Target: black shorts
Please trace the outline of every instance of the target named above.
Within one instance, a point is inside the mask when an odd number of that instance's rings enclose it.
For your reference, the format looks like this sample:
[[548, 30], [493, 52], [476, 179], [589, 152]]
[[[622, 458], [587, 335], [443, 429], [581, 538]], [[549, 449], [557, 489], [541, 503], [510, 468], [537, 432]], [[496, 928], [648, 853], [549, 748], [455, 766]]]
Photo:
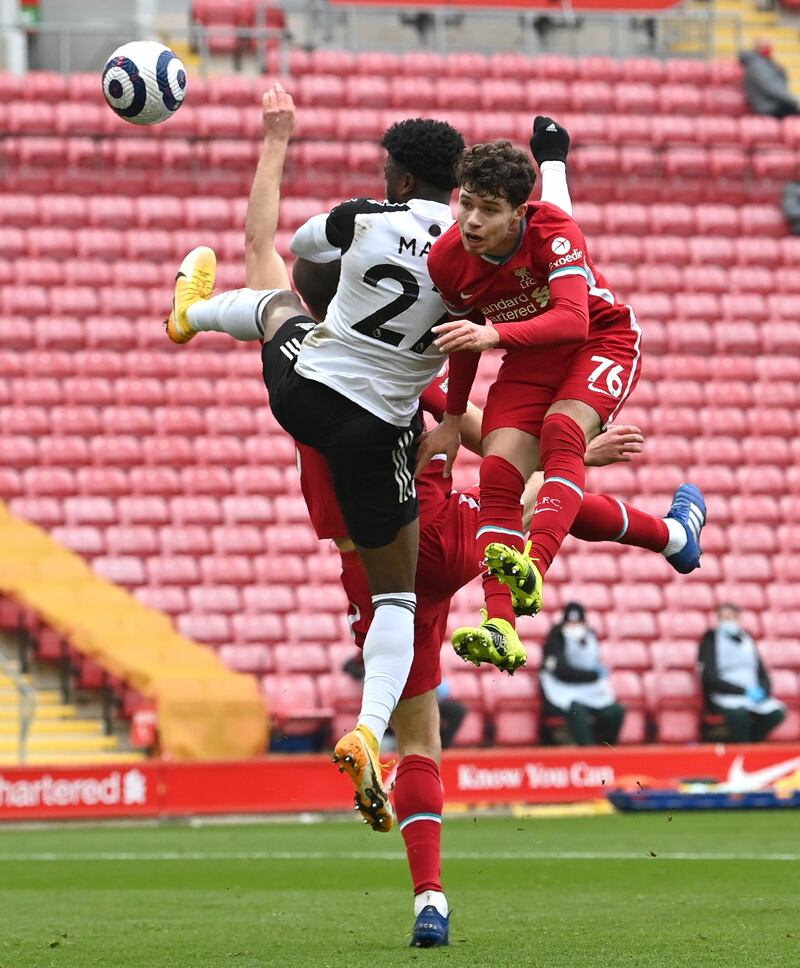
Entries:
[[310, 317], [296, 316], [286, 321], [262, 350], [263, 373], [273, 414], [282, 427], [296, 440], [321, 452], [329, 465], [338, 502], [352, 541], [364, 547], [375, 548], [391, 543], [401, 528], [418, 518], [418, 505], [414, 477], [417, 447], [416, 440], [422, 429], [421, 419], [416, 415], [410, 426], [402, 428], [387, 423], [322, 383], [308, 379], [295, 372], [295, 364], [302, 342], [315, 323]]

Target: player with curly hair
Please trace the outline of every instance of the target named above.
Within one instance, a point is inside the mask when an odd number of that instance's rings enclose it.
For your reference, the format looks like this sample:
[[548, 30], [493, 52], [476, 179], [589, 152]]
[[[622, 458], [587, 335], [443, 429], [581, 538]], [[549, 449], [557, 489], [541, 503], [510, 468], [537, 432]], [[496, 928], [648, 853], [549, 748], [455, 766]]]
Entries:
[[[486, 607], [480, 626], [456, 630], [452, 639], [459, 655], [489, 655], [498, 649], [523, 650], [515, 629], [515, 615], [536, 614], [541, 608], [543, 579], [584, 503], [586, 445], [613, 421], [638, 381], [641, 370], [641, 331], [632, 307], [621, 303], [591, 260], [580, 226], [562, 209], [546, 202], [528, 203], [536, 176], [530, 157], [507, 141], [500, 140], [470, 147], [460, 159], [457, 221], [432, 248], [428, 268], [452, 316], [463, 317], [437, 327], [437, 346], [451, 358], [446, 419], [421, 447], [420, 463], [439, 451], [454, 455], [458, 445], [458, 429], [482, 350], [501, 348], [507, 351], [488, 397], [482, 424], [481, 513], [478, 535], [487, 568], [483, 578]], [[699, 534], [707, 516], [703, 496], [694, 485], [682, 484], [665, 519], [652, 518], [617, 502], [588, 495], [585, 509], [601, 526], [610, 515], [620, 521], [619, 539], [663, 553], [678, 572], [688, 572], [699, 566]], [[530, 149], [541, 166], [565, 164], [569, 139], [565, 131], [550, 118], [536, 118]], [[528, 542], [523, 531], [520, 499], [527, 479], [540, 466], [544, 473]]]

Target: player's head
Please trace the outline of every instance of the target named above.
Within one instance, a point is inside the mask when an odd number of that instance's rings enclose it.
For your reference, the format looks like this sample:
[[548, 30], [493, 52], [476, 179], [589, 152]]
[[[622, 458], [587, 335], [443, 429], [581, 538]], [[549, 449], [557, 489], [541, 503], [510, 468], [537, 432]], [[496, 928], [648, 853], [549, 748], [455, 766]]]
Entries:
[[535, 179], [535, 172], [529, 156], [504, 139], [474, 146], [463, 153], [456, 170], [460, 190], [457, 216], [464, 248], [470, 253], [476, 255], [492, 254], [507, 255], [518, 242], [521, 222]]
[[741, 616], [740, 608], [732, 603], [722, 603], [718, 606], [717, 613], [718, 624], [724, 628], [738, 628]]
[[390, 203], [401, 203], [413, 197], [434, 199], [447, 202], [452, 191], [457, 185], [455, 170], [459, 158], [464, 149], [464, 141], [460, 133], [446, 122], [430, 119], [414, 118], [395, 123], [384, 134], [380, 144], [388, 151], [385, 168], [386, 198]]

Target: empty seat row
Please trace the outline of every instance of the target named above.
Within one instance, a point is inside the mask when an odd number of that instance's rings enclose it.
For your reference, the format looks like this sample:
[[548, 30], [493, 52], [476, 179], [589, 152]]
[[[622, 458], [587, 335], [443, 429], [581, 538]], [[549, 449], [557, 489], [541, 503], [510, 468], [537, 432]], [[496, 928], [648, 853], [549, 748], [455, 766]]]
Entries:
[[[739, 88], [743, 71], [738, 61], [675, 58], [663, 59], [640, 57], [626, 59], [592, 56], [580, 58], [549, 54], [532, 57], [513, 53], [484, 54], [455, 52], [447, 55], [418, 50], [399, 55], [384, 51], [366, 51], [355, 53], [343, 50], [320, 48], [311, 51], [299, 48], [288, 51], [288, 72], [293, 78], [309, 74], [394, 77], [401, 74], [413, 77], [461, 76], [527, 80], [532, 78], [657, 84], [672, 83]], [[71, 99], [80, 104], [101, 93], [96, 72], [65, 74], [49, 71], [28, 71], [24, 78], [0, 71], [0, 101], [19, 98], [34, 102], [62, 102]], [[198, 75], [191, 78], [190, 95], [198, 103], [243, 103], [263, 90], [263, 79], [242, 74], [228, 74], [206, 80]], [[225, 23], [243, 25], [253, 21], [254, 0], [195, 0], [193, 7], [198, 22], [207, 22], [207, 8], [226, 10]]]
[[[466, 704], [467, 715], [455, 738], [456, 747], [484, 745], [488, 741], [501, 745], [531, 745], [539, 742], [542, 713], [535, 674], [518, 673], [514, 678], [489, 677], [460, 670], [449, 677], [454, 697]], [[700, 739], [701, 719], [701, 702], [696, 676], [678, 670], [658, 674], [646, 673], [641, 677], [631, 670], [613, 674], [615, 688], [626, 709], [626, 720], [619, 740], [620, 744], [645, 742], [651, 736], [664, 743], [696, 742]], [[333, 672], [316, 677], [300, 672], [290, 673], [278, 671], [262, 678], [262, 688], [277, 727], [289, 735], [327, 728], [333, 737], [351, 727], [359, 707], [360, 685], [341, 672]], [[800, 739], [800, 679], [792, 670], [778, 670], [775, 675], [777, 692], [789, 705], [789, 717], [772, 737], [781, 740]]]

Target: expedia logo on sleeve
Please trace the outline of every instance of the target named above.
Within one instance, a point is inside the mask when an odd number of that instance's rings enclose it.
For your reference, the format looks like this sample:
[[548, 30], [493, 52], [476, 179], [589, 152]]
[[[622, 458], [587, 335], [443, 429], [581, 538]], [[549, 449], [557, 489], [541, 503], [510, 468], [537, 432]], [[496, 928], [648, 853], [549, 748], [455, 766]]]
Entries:
[[549, 264], [549, 269], [551, 272], [556, 269], [561, 267], [583, 261], [584, 255], [583, 251], [579, 249], [575, 249]]

